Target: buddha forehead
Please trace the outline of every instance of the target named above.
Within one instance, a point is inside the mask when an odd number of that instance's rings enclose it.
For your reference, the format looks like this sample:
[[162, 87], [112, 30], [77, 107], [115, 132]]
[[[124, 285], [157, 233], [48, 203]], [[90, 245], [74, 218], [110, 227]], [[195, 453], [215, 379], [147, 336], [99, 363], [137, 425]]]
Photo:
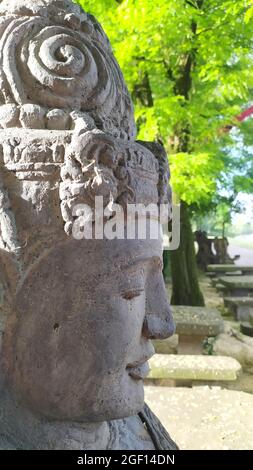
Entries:
[[59, 243], [41, 257], [38, 262], [28, 273], [29, 278], [36, 283], [44, 279], [50, 290], [51, 278], [53, 284], [57, 279], [61, 286], [64, 278], [67, 285], [78, 286], [83, 280], [87, 284], [91, 284], [93, 292], [96, 286], [100, 289], [103, 283], [111, 282], [113, 278], [116, 286], [117, 279], [122, 283], [129, 273], [130, 278], [135, 273], [141, 270], [154, 266], [160, 270], [162, 266], [162, 240], [94, 240], [77, 241], [70, 238], [67, 242]]
[[[76, 259], [77, 267], [86, 264], [89, 266], [89, 272], [93, 271], [97, 271], [98, 267], [101, 272], [109, 267], [111, 271], [140, 265], [143, 261], [144, 264], [150, 260], [156, 260], [161, 262], [163, 249], [161, 235], [156, 239], [152, 239], [118, 240], [120, 239], [110, 240], [105, 239], [101, 240], [86, 240], [82, 241], [70, 240], [66, 243], [61, 244], [55, 247], [54, 251], [65, 252], [66, 264], [68, 263], [67, 257], [72, 257]], [[89, 264], [91, 260], [93, 264]]]

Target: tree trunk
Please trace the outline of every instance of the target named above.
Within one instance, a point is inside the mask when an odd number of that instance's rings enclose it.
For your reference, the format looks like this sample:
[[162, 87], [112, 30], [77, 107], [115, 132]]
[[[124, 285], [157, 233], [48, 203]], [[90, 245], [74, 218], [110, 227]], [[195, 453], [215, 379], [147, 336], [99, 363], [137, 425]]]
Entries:
[[[200, 290], [198, 279], [198, 274], [194, 242], [194, 238], [191, 225], [189, 208], [185, 202], [181, 201], [181, 240], [179, 248], [175, 251], [171, 251], [171, 256], [172, 292], [171, 304], [176, 305], [205, 306], [204, 298]], [[195, 65], [196, 55], [197, 51], [193, 43], [193, 48], [182, 60], [182, 65], [181, 72], [175, 84], [175, 94], [184, 96], [187, 102], [189, 100], [192, 87], [192, 71]], [[190, 123], [186, 123], [179, 134], [179, 147], [177, 151], [187, 153], [191, 152], [190, 137]], [[191, 22], [191, 31], [195, 36], [197, 31], [197, 25], [195, 21]], [[196, 0], [196, 8], [201, 9], [204, 0]]]
[[[182, 201], [181, 206], [181, 243], [178, 250], [170, 252], [171, 264], [171, 272], [173, 287], [172, 303], [179, 305], [204, 305], [204, 299], [199, 287], [197, 266], [194, 245], [194, 239], [191, 227], [189, 210], [186, 204]], [[176, 96], [184, 96], [186, 101], [189, 101], [192, 84], [192, 72], [195, 62], [196, 50], [193, 43], [193, 48], [186, 54], [181, 57], [180, 73], [177, 78], [171, 76], [171, 69], [167, 70], [169, 80], [174, 80], [174, 91]], [[140, 73], [139, 82], [136, 84], [133, 93], [134, 102], [139, 102], [142, 106], [149, 107], [153, 107], [154, 103], [148, 72]], [[178, 151], [187, 153], [191, 151], [189, 142], [190, 140], [190, 125], [186, 122], [177, 134], [180, 142]], [[169, 270], [167, 265], [169, 256], [164, 255], [164, 269], [165, 279], [169, 277]], [[204, 0], [196, 0], [196, 5], [191, 4], [195, 9], [201, 9]], [[197, 25], [195, 21], [190, 24], [191, 32], [195, 35], [197, 31]]]
[[198, 280], [198, 275], [194, 243], [194, 236], [192, 232], [189, 210], [186, 203], [181, 202], [181, 241], [178, 249], [170, 252], [172, 280], [173, 287], [172, 288], [172, 297], [171, 301], [172, 305], [204, 306], [204, 298], [200, 290]]
[[223, 219], [222, 228], [222, 237], [224, 240], [225, 236], [225, 222]]

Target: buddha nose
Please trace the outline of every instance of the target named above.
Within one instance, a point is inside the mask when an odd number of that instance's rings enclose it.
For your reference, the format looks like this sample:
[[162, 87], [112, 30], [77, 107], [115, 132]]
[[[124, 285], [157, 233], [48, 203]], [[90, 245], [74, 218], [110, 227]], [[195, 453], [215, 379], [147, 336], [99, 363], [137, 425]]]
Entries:
[[152, 339], [165, 339], [171, 336], [175, 333], [175, 326], [172, 314], [171, 308], [168, 302], [167, 295], [164, 283], [162, 276], [161, 275], [161, 279], [153, 288], [147, 289], [148, 293], [146, 296], [146, 312], [143, 324], [143, 328], [142, 333], [145, 338]]

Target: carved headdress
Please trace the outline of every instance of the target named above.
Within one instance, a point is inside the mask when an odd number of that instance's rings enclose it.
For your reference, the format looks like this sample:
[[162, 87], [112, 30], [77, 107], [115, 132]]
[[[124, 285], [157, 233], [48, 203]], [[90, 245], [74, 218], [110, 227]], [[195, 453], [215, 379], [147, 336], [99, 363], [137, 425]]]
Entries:
[[12, 4], [7, 0], [1, 0], [0, 6], [0, 247], [9, 252], [23, 254], [26, 258], [32, 247], [39, 254], [40, 243], [51, 242], [64, 236], [63, 220], [66, 234], [70, 235], [74, 218], [72, 212], [75, 204], [86, 203], [93, 207], [95, 196], [102, 195], [106, 206], [111, 200], [123, 205], [128, 202], [155, 203], [168, 200], [168, 170], [166, 154], [161, 147], [135, 141], [136, 131], [132, 103], [119, 66], [114, 58], [108, 39], [97, 21], [69, 0], [16, 0]]
[[[20, 0], [13, 2], [3, 0], [0, 5], [0, 105], [7, 105], [0, 112], [0, 123], [2, 127], [24, 127], [57, 129], [61, 127], [65, 130], [74, 128], [75, 121], [69, 114], [74, 110], [88, 112], [94, 119], [98, 127], [116, 137], [131, 139], [135, 138], [135, 126], [131, 101], [120, 69], [112, 53], [109, 42], [102, 29], [95, 19], [68, 0]], [[55, 115], [49, 112], [54, 109], [64, 109], [67, 113], [56, 123]], [[33, 114], [29, 105], [38, 105]]]

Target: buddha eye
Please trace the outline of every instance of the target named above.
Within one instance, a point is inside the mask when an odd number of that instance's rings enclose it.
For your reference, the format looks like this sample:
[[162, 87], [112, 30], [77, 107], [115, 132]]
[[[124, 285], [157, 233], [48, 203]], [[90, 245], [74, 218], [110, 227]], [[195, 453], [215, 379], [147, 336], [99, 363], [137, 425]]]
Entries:
[[133, 289], [126, 291], [121, 294], [122, 298], [126, 300], [133, 300], [135, 298], [140, 296], [144, 291], [144, 289]]

